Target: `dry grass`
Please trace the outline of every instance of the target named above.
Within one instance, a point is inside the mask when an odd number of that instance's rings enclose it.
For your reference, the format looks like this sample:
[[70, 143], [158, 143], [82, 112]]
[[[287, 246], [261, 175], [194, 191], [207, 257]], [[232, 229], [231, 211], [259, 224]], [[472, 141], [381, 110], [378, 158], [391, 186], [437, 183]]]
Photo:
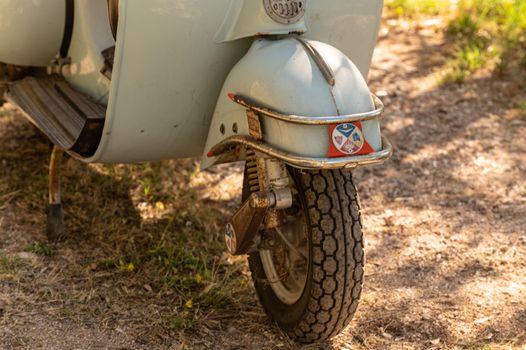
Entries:
[[[0, 124], [2, 173], [0, 179], [1, 216], [0, 223], [2, 280], [17, 281], [13, 286], [6, 284], [0, 299], [4, 306], [4, 326], [21, 322], [26, 327], [34, 321], [27, 315], [44, 315], [51, 320], [57, 320], [118, 326], [122, 323], [138, 344], [170, 344], [173, 339], [182, 339], [181, 343], [210, 344], [210, 340], [200, 340], [202, 332], [222, 329], [226, 321], [233, 330], [240, 320], [238, 316], [247, 313], [265, 323], [262, 311], [258, 308], [249, 283], [249, 275], [243, 259], [234, 259], [225, 254], [221, 234], [223, 225], [236, 206], [240, 188], [241, 166], [220, 167], [216, 173], [198, 174], [196, 162], [192, 160], [128, 166], [84, 165], [68, 157], [63, 164], [63, 188], [69, 240], [53, 245], [45, 242], [44, 230], [45, 218], [46, 166], [50, 145], [8, 105]], [[5, 344], [24, 344], [24, 331], [4, 335]], [[18, 290], [16, 295], [11, 294], [10, 286]], [[198, 328], [199, 334], [190, 336]], [[226, 170], [230, 176], [222, 176]]]
[[[226, 256], [223, 249], [222, 228], [240, 198], [241, 165], [220, 167], [213, 173], [197, 173], [197, 162], [189, 160], [140, 165], [84, 165], [68, 158], [63, 163], [64, 195], [68, 240], [49, 246], [44, 237], [45, 217], [46, 171], [49, 143], [8, 105], [0, 113], [0, 348], [42, 348], [183, 349], [206, 348], [229, 349], [286, 349], [296, 347], [268, 321], [255, 298], [245, 260]], [[383, 129], [398, 148], [394, 160], [382, 166], [358, 170], [355, 175], [363, 199], [368, 265], [363, 301], [349, 330], [324, 349], [523, 349], [526, 344], [526, 186], [525, 181], [526, 121], [517, 115], [526, 90], [512, 81], [483, 77], [459, 86], [436, 88], [431, 80], [443, 63], [442, 53], [447, 44], [425, 25], [408, 33], [396, 21], [383, 30], [372, 73], [372, 89], [386, 91], [387, 112]]]

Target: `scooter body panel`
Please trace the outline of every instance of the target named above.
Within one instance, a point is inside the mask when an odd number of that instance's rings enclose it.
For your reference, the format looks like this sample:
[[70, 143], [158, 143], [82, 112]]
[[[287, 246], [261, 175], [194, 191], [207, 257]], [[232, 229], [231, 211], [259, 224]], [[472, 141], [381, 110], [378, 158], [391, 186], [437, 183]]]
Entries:
[[172, 0], [168, 1], [121, 1], [114, 66], [105, 127], [99, 149], [93, 157], [85, 160], [89, 162], [120, 163], [149, 161], [187, 157], [200, 155], [204, 147], [210, 121], [222, 84], [229, 71], [248, 49], [251, 40], [240, 40], [229, 43], [215, 43], [214, 38], [227, 13], [230, 1], [226, 0], [211, 1], [205, 0], [191, 1]]
[[308, 29], [304, 36], [304, 38], [329, 44], [342, 52], [354, 63], [363, 76], [367, 80], [381, 22], [384, 0], [313, 0], [308, 3], [306, 19]]
[[[305, 37], [331, 44], [350, 57], [363, 77], [367, 76], [381, 16], [382, 0], [369, 1], [357, 0], [306, 0], [305, 15], [288, 23], [280, 23], [268, 15], [264, 6], [271, 2], [260, 0], [206, 0], [120, 1], [120, 18], [116, 42], [110, 28], [105, 0], [74, 0], [75, 9], [73, 35], [68, 55], [72, 62], [60, 72], [74, 87], [107, 106], [103, 136], [96, 153], [90, 158], [73, 155], [86, 162], [125, 163], [199, 156], [205, 149], [210, 126], [218, 98], [224, 98], [221, 89], [230, 71], [249, 49], [255, 35], [303, 33]], [[0, 61], [18, 65], [46, 66], [55, 57], [61, 46], [65, 27], [65, 0], [0, 0], [0, 16], [6, 16], [0, 23]], [[100, 52], [116, 44], [111, 81], [101, 72], [105, 62]], [[316, 107], [332, 103], [324, 86], [320, 85], [309, 98], [317, 101]], [[286, 69], [297, 70], [293, 62], [287, 62]], [[274, 107], [280, 109], [280, 101], [276, 99]], [[308, 116], [319, 111], [310, 109]], [[260, 69], [256, 65], [249, 70]]]
[[66, 10], [64, 0], [0, 0], [0, 62], [22, 66], [47, 66], [60, 50], [64, 33]]
[[64, 69], [62, 73], [68, 81], [77, 89], [91, 96], [95, 100], [104, 104], [108, 103], [111, 81], [105, 76], [101, 74], [101, 70], [104, 66], [104, 59], [101, 54], [102, 51], [115, 45], [115, 41], [112, 34], [107, 14], [107, 5], [106, 0], [75, 0], [74, 5], [74, 25], [71, 42], [68, 55], [71, 59], [71, 63]]
[[[238, 36], [243, 37], [269, 31], [268, 23], [260, 29], [252, 24], [244, 30], [243, 25], [245, 17], [238, 17], [237, 34], [218, 44], [218, 39], [235, 6], [243, 6], [243, 1], [227, 0], [210, 1], [204, 0], [191, 1], [171, 0], [162, 2], [132, 1], [121, 1], [120, 18], [113, 74], [104, 133], [98, 150], [94, 156], [83, 161], [114, 163], [148, 161], [199, 156], [205, 149], [209, 129], [214, 110], [224, 82], [230, 71], [247, 51], [252, 42], [251, 38], [232, 40]], [[308, 37], [331, 43], [353, 59], [362, 75], [367, 76], [378, 28], [382, 1], [336, 0], [329, 3], [319, 0], [309, 0], [305, 17]], [[301, 21], [287, 26], [275, 22], [275, 33], [287, 34], [302, 25]], [[241, 7], [242, 16], [262, 16], [261, 8], [255, 6], [253, 14]], [[327, 96], [311, 96], [322, 104]], [[335, 15], [339, 12], [348, 12], [343, 15]]]

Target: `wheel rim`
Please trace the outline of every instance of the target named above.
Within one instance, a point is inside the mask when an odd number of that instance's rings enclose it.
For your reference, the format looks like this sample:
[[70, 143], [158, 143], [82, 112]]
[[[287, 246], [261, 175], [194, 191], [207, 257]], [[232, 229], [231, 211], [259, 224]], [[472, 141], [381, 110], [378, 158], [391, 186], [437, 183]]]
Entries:
[[276, 231], [274, 235], [277, 239], [277, 243], [275, 249], [269, 250], [260, 250], [260, 257], [263, 268], [268, 281], [274, 293], [280, 301], [287, 305], [292, 305], [299, 301], [303, 294], [307, 283], [309, 259], [309, 250], [308, 231], [305, 218], [303, 214], [299, 214], [295, 216], [288, 216], [279, 231], [281, 235]]

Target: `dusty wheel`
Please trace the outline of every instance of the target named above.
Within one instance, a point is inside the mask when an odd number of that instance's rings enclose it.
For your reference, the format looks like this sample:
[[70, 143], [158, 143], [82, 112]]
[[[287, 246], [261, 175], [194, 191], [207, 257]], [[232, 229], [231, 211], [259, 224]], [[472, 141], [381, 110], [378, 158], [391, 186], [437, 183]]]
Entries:
[[[356, 311], [361, 293], [364, 271], [364, 258], [362, 232], [357, 192], [352, 180], [351, 173], [346, 171], [298, 171], [291, 168], [290, 172], [296, 186], [294, 207], [286, 211], [282, 229], [272, 235], [274, 244], [250, 255], [249, 262], [258, 296], [266, 312], [282, 329], [299, 342], [308, 343], [321, 341], [336, 335], [347, 326]], [[245, 185], [244, 196], [249, 193]], [[262, 237], [271, 233], [265, 232]]]

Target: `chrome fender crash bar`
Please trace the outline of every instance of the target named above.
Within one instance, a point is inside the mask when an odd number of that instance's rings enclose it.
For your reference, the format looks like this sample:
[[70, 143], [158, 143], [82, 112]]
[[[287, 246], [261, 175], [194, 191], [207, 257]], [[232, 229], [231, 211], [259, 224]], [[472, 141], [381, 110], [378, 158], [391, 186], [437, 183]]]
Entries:
[[238, 146], [248, 147], [271, 157], [281, 160], [291, 166], [302, 169], [340, 169], [344, 168], [351, 169], [360, 166], [370, 165], [382, 163], [389, 159], [393, 153], [393, 148], [390, 142], [386, 138], [382, 136], [382, 150], [371, 154], [355, 156], [334, 158], [319, 158], [307, 157], [291, 154], [278, 149], [271, 146], [250, 136], [243, 136], [239, 135], [230, 137], [226, 139], [211, 150], [209, 156], [218, 156], [231, 151]]
[[259, 106], [248, 98], [240, 95], [229, 94], [229, 98], [234, 102], [266, 117], [268, 117], [285, 122], [296, 124], [309, 125], [328, 125], [348, 123], [362, 122], [374, 119], [380, 117], [384, 111], [384, 104], [376, 95], [371, 94], [375, 107], [373, 111], [348, 115], [338, 116], [325, 116], [317, 117], [292, 115], [284, 114], [271, 109]]
[[[345, 157], [325, 158], [307, 157], [286, 152], [263, 142], [261, 134], [251, 132], [252, 136], [235, 135], [227, 138], [212, 148], [208, 154], [209, 157], [220, 156], [234, 151], [240, 147], [250, 148], [266, 155], [280, 160], [294, 167], [304, 169], [340, 169], [344, 168], [351, 169], [360, 166], [370, 165], [382, 163], [389, 159], [393, 154], [393, 149], [392, 145], [387, 138], [382, 135], [382, 149], [376, 152], [364, 155], [358, 155]], [[339, 116], [323, 116], [319, 117], [291, 115], [281, 113], [265, 107], [259, 106], [253, 101], [246, 97], [234, 94], [229, 94], [229, 98], [233, 101], [262, 117], [266, 117], [288, 123], [306, 125], [318, 126], [362, 122], [368, 121], [381, 117], [384, 111], [384, 104], [376, 95], [370, 94], [375, 106], [373, 111], [368, 112]]]

